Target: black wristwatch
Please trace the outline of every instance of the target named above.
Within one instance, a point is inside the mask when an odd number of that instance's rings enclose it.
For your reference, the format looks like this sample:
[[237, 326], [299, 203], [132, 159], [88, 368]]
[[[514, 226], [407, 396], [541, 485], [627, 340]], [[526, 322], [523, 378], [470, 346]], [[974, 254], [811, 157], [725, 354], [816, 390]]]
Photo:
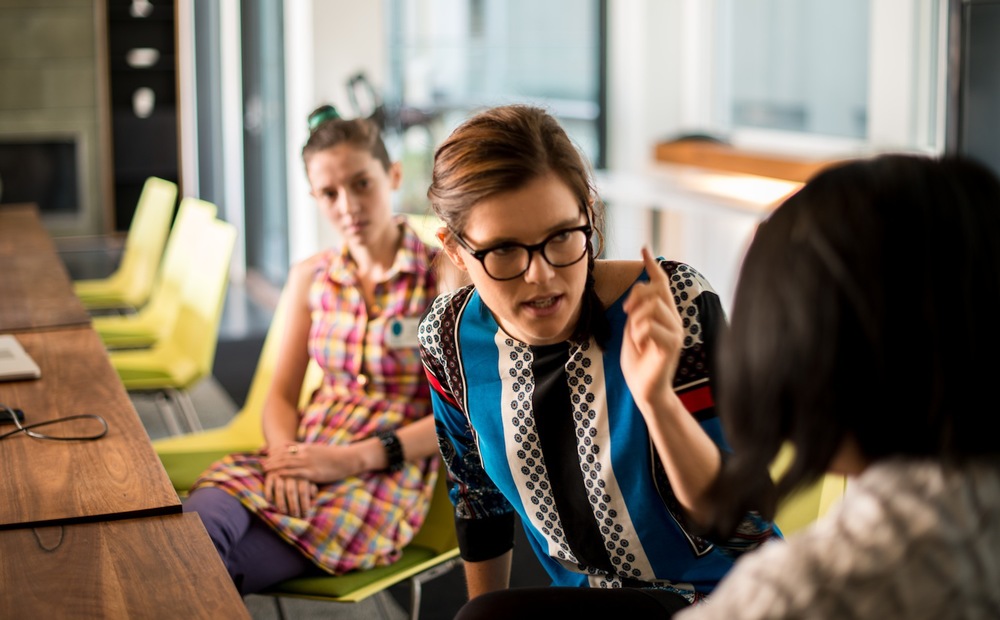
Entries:
[[405, 461], [401, 442], [395, 432], [391, 430], [380, 430], [376, 434], [386, 453], [388, 464], [384, 471], [395, 472], [402, 469]]

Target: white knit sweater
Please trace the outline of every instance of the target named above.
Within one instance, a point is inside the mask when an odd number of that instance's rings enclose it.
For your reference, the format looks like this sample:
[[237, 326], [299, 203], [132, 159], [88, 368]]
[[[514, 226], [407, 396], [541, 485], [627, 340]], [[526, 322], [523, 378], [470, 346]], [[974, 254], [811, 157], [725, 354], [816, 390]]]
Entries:
[[1000, 464], [981, 464], [948, 470], [933, 462], [894, 460], [875, 463], [849, 485], [847, 494], [822, 520], [783, 541], [770, 542], [743, 557], [706, 601], [677, 615], [678, 620], [808, 618], [894, 620], [1000, 619]]

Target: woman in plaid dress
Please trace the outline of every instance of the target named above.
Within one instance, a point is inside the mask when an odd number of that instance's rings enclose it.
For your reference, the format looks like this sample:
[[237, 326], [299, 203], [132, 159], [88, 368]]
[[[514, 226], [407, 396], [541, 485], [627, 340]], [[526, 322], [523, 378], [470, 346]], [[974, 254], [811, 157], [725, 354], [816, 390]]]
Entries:
[[[423, 523], [437, 474], [437, 451], [429, 393], [416, 342], [416, 323], [437, 292], [437, 277], [431, 265], [437, 251], [424, 245], [411, 228], [392, 214], [391, 193], [400, 186], [400, 163], [391, 162], [375, 125], [367, 120], [343, 120], [330, 105], [310, 114], [310, 137], [302, 152], [313, 198], [341, 237], [341, 243], [293, 266], [286, 285], [289, 306], [274, 375], [262, 416], [266, 445], [257, 453], [232, 454], [211, 466], [198, 481], [184, 509], [199, 513], [241, 594], [253, 593], [291, 577], [317, 573], [337, 574], [391, 564]], [[302, 410], [297, 407], [310, 358], [323, 369], [323, 381]]]

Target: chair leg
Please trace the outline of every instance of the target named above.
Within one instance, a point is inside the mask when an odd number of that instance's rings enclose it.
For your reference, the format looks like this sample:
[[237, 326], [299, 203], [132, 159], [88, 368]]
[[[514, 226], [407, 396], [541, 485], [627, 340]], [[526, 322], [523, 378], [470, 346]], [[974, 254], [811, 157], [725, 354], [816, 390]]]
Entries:
[[270, 597], [274, 600], [276, 610], [279, 620], [286, 620], [286, 618], [281, 600], [281, 597], [277, 596]]
[[169, 433], [174, 436], [182, 434], [182, 429], [181, 429], [176, 416], [173, 411], [169, 396], [167, 393], [160, 391], [153, 394], [154, 403]]
[[180, 390], [173, 388], [168, 388], [166, 391], [173, 401], [177, 403], [179, 409], [186, 422], [190, 432], [195, 432], [203, 430], [203, 427], [195, 409], [189, 393], [184, 390]]
[[422, 594], [422, 583], [420, 579], [416, 578], [412, 578], [410, 582], [410, 620], [419, 620], [420, 609]]
[[409, 579], [410, 585], [410, 620], [419, 620], [422, 592], [422, 584], [443, 575], [447, 573], [456, 567], [462, 562], [458, 559], [451, 559], [414, 576]]
[[370, 599], [378, 609], [378, 616], [384, 620], [391, 620], [398, 617], [397, 611], [402, 611], [398, 605], [391, 604], [386, 601], [394, 601], [391, 595], [386, 589], [374, 595]]

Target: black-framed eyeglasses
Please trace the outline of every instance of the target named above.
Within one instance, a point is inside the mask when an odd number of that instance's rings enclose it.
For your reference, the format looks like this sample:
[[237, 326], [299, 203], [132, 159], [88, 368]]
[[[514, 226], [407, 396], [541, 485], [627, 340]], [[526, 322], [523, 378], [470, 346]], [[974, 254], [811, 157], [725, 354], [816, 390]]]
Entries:
[[537, 244], [529, 245], [511, 242], [507, 242], [481, 250], [473, 249], [457, 232], [451, 231], [459, 244], [471, 255], [481, 263], [487, 275], [496, 280], [503, 281], [514, 279], [522, 275], [529, 269], [533, 255], [537, 251], [553, 267], [567, 267], [578, 262], [587, 254], [592, 228], [588, 223], [583, 225], [556, 231]]

